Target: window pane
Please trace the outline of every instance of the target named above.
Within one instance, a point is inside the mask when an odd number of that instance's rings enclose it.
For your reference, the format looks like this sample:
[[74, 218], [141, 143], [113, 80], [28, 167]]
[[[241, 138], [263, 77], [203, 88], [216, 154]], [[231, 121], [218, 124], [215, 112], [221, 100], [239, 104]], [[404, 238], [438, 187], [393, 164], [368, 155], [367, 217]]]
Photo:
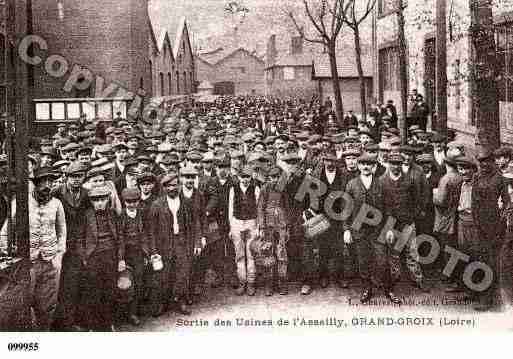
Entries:
[[112, 119], [111, 106], [112, 105], [111, 102], [99, 102], [98, 105], [98, 116], [100, 119], [104, 119], [107, 120]]
[[80, 117], [80, 110], [79, 103], [68, 103], [67, 106], [68, 115], [68, 119], [73, 120], [79, 119]]
[[293, 80], [295, 77], [294, 68], [292, 67], [284, 67], [283, 72], [284, 70], [284, 80]]
[[36, 103], [36, 119], [39, 120], [50, 120], [50, 105], [47, 103]]
[[95, 106], [94, 102], [85, 102], [83, 103], [82, 104], [82, 109], [83, 113], [87, 116], [87, 119], [93, 119], [96, 117], [95, 112]]
[[64, 103], [52, 103], [52, 119], [55, 120], [65, 120], [65, 107]]
[[115, 101], [114, 103], [113, 101], [114, 114], [115, 116], [117, 112], [121, 112], [121, 117], [126, 118], [126, 110], [127, 112], [126, 106], [126, 102], [122, 101]]

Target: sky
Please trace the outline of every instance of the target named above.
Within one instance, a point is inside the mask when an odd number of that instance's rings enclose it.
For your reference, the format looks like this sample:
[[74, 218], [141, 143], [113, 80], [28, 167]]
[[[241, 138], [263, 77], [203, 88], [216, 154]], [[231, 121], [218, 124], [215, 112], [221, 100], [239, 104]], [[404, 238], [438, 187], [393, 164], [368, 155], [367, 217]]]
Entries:
[[[224, 9], [229, 0], [150, 0], [150, 15], [160, 17], [165, 24], [167, 16], [185, 16], [191, 31], [191, 38], [197, 50], [213, 50], [219, 47], [232, 47], [237, 43], [251, 51], [256, 50], [258, 54], [264, 55], [268, 38], [273, 34], [296, 33], [294, 26], [286, 14], [287, 10], [291, 9], [299, 15], [303, 13], [302, 2], [297, 0], [240, 0], [249, 11], [242, 24], [238, 26], [238, 37], [234, 36], [234, 25], [238, 22], [233, 18], [228, 16]], [[175, 29], [169, 29], [171, 33]]]

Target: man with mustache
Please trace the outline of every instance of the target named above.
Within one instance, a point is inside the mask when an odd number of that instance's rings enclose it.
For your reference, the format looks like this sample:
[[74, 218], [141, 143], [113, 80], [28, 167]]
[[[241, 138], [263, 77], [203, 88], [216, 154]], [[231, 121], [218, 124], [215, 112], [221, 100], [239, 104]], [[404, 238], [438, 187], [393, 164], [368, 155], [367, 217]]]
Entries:
[[194, 188], [194, 183], [197, 173], [194, 168], [187, 166], [180, 171], [181, 178], [175, 173], [166, 174], [162, 179], [161, 184], [164, 195], [154, 202], [150, 211], [151, 224], [150, 237], [150, 243], [155, 243], [156, 249], [161, 256], [163, 261], [161, 299], [164, 307], [160, 307], [159, 313], [176, 302], [178, 313], [189, 316], [191, 312], [188, 306], [192, 304], [191, 289], [191, 283], [193, 268], [193, 257], [199, 255], [206, 242], [203, 237], [201, 214], [202, 205], [199, 193]]
[[288, 233], [289, 228], [288, 221], [289, 206], [287, 194], [283, 190], [279, 182], [280, 179], [285, 180], [281, 175], [283, 171], [278, 167], [274, 167], [268, 172], [269, 180], [263, 187], [257, 205], [257, 226], [259, 235], [258, 239], [253, 242], [254, 246], [253, 251], [257, 253], [256, 257], [261, 259], [262, 264], [265, 269], [265, 295], [270, 297], [273, 293], [273, 288], [275, 273], [276, 271], [278, 275], [278, 290], [281, 295], [285, 295], [288, 293], [287, 286], [287, 266], [288, 262], [286, 245], [289, 236]]
[[[50, 168], [40, 168], [35, 170], [33, 178], [34, 188], [29, 195], [28, 208], [29, 212], [30, 250], [31, 267], [30, 272], [30, 301], [34, 312], [38, 331], [47, 331], [51, 328], [57, 303], [61, 266], [63, 255], [66, 250], [66, 243], [67, 231], [64, 211], [61, 201], [51, 196], [52, 182], [55, 176]], [[7, 219], [0, 233], [0, 252], [7, 249]], [[12, 201], [12, 217], [14, 222], [16, 216], [16, 201]]]
[[372, 298], [374, 290], [374, 284], [378, 287], [384, 290], [385, 294], [393, 303], [397, 304], [401, 303], [400, 299], [393, 293], [391, 284], [388, 252], [387, 245], [378, 241], [380, 230], [379, 226], [372, 226], [364, 223], [360, 228], [351, 228], [363, 205], [371, 206], [380, 211], [383, 211], [383, 190], [378, 177], [374, 173], [374, 168], [377, 162], [374, 156], [364, 153], [358, 159], [358, 166], [360, 171], [360, 175], [350, 180], [346, 187], [346, 192], [353, 200], [353, 209], [351, 213], [351, 217], [345, 222], [344, 242], [347, 244], [354, 242], [358, 258], [358, 264], [359, 274], [362, 280], [362, 293], [360, 299], [361, 303], [366, 303]]

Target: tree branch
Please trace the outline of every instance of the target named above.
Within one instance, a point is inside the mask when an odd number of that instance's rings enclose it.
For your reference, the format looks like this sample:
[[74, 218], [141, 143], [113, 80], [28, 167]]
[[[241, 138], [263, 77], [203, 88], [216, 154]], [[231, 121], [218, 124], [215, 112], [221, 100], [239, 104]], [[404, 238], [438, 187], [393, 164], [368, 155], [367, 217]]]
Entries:
[[322, 37], [326, 40], [327, 40], [328, 42], [329, 38], [326, 32], [321, 29], [321, 28], [316, 22], [311, 12], [307, 2], [306, 0], [303, 0], [304, 8], [305, 6], [305, 11], [309, 19], [316, 29], [320, 35]]
[[292, 21], [301, 38], [308, 42], [321, 44], [324, 45], [327, 43], [323, 40], [320, 40], [316, 39], [308, 38], [305, 36], [304, 29], [301, 27], [300, 27], [291, 11], [285, 11]]

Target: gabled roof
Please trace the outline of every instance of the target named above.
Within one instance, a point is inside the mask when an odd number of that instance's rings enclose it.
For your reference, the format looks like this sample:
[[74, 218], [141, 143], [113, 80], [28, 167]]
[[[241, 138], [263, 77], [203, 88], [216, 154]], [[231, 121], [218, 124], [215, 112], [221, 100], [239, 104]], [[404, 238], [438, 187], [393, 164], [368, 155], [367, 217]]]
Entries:
[[205, 52], [201, 52], [198, 54], [198, 58], [212, 65], [216, 63], [225, 57], [230, 53], [232, 52], [232, 50], [223, 48], [224, 47], [220, 47], [216, 49], [211, 51]]
[[[182, 42], [182, 37], [187, 27], [186, 20], [184, 16], [179, 19], [178, 24], [176, 28], [176, 31], [174, 39], [173, 56], [174, 54], [175, 58], [177, 57], [180, 49], [180, 46]], [[186, 40], [189, 41], [189, 47], [190, 45], [190, 38]], [[172, 30], [175, 27], [171, 27]]]
[[222, 62], [236, 55], [237, 53], [242, 52], [249, 56], [254, 58], [257, 61], [264, 64], [264, 61], [253, 53], [244, 48], [240, 47], [235, 49], [227, 49], [219, 48], [212, 51], [199, 53], [197, 56], [199, 59], [213, 66], [217, 65]]
[[[356, 59], [354, 54], [346, 51], [345, 53], [339, 53], [337, 57], [337, 66], [339, 79], [340, 78], [359, 77], [356, 64]], [[324, 54], [321, 56], [314, 58], [313, 63], [313, 78], [332, 78], [330, 63], [328, 54]], [[365, 77], [373, 77], [372, 64], [372, 60], [371, 56], [366, 56], [362, 54], [362, 63], [363, 73]]]
[[[183, 36], [187, 28], [187, 24], [185, 16], [172, 16], [175, 14], [163, 13], [157, 9], [153, 9], [149, 6], [148, 11], [151, 31], [159, 52], [163, 50], [165, 41], [168, 41], [170, 49], [172, 50], [172, 54], [175, 59], [178, 55]], [[190, 48], [190, 40], [191, 39], [187, 38]]]
[[312, 54], [308, 53], [292, 54], [286, 53], [279, 56], [274, 62], [274, 63], [269, 66], [269, 68], [275, 67], [286, 66], [311, 66], [314, 57]]
[[201, 57], [200, 56], [202, 55], [197, 54], [193, 57], [196, 57], [194, 58], [204, 64], [210, 68], [212, 68], [215, 66], [210, 63], [206, 61]]

